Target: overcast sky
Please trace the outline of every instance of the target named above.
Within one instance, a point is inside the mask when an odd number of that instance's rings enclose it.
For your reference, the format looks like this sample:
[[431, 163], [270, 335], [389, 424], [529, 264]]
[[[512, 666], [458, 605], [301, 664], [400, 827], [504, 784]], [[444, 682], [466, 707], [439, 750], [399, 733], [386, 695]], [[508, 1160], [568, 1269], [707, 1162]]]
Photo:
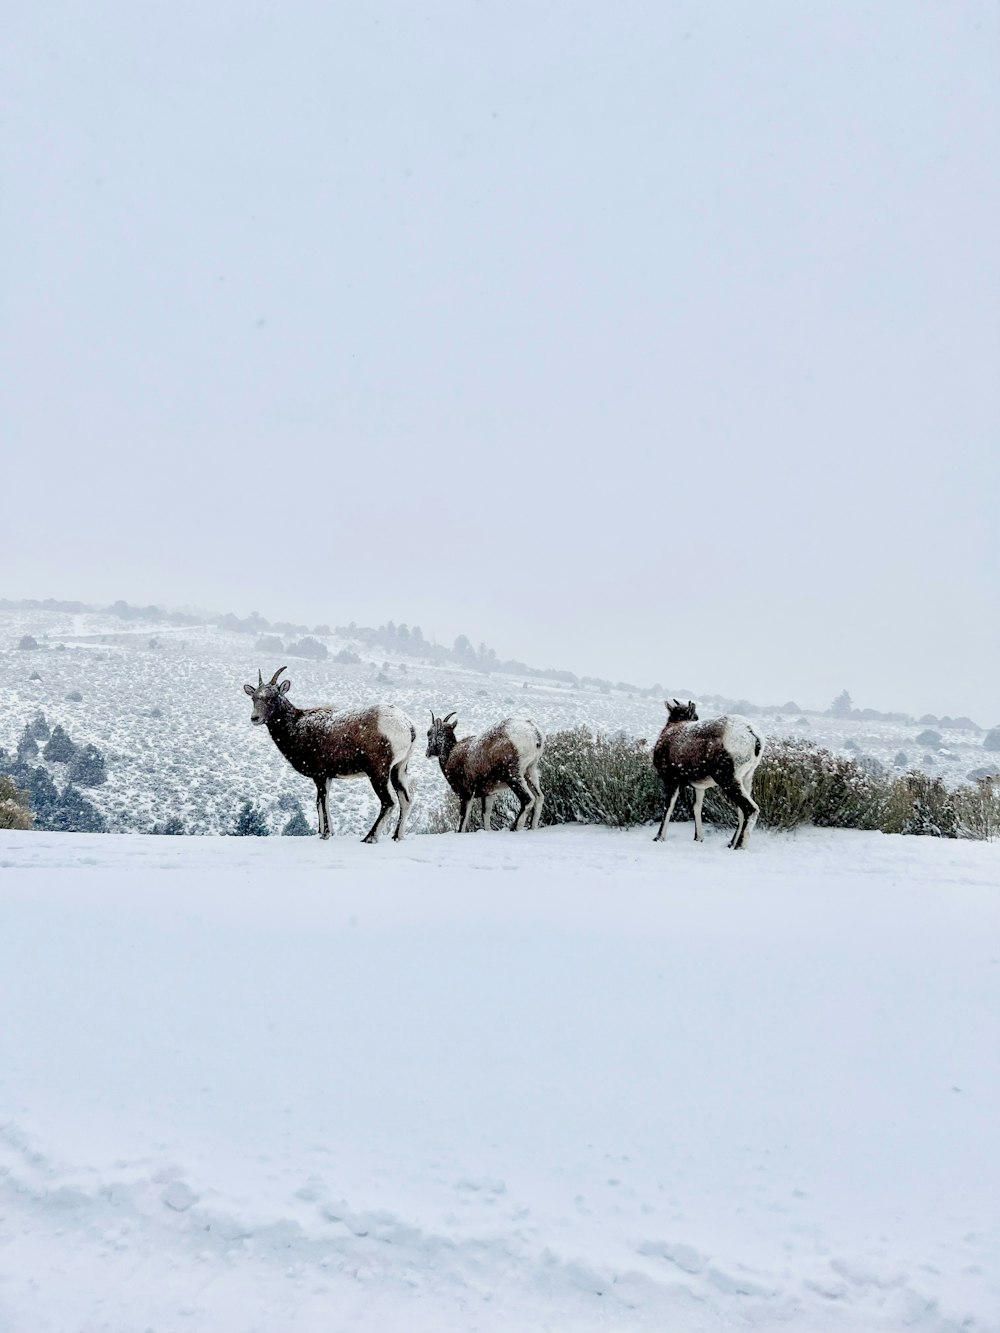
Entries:
[[405, 621], [448, 643], [459, 633], [535, 663], [752, 699], [824, 706], [845, 686], [860, 705], [1000, 718], [1000, 467], [1000, 37], [994, 0], [659, 3], [256, 3], [21, 0], [4, 15], [1, 355], [4, 406], [3, 595], [159, 602], [332, 623]]

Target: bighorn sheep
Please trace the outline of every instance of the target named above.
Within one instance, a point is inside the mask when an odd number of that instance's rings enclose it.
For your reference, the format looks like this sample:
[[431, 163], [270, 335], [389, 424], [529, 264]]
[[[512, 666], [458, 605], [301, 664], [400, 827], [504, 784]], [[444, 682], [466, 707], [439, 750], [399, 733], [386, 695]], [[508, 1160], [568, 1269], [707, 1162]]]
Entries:
[[494, 797], [501, 787], [508, 786], [520, 802], [520, 809], [513, 825], [514, 830], [523, 829], [530, 816], [530, 828], [537, 828], [544, 800], [536, 768], [544, 750], [544, 737], [534, 722], [526, 719], [507, 719], [477, 737], [456, 738], [455, 712], [439, 719], [432, 713], [426, 754], [428, 758], [438, 757], [443, 775], [460, 799], [459, 832], [467, 831], [474, 797], [481, 798], [484, 829], [491, 829]]
[[328, 797], [331, 780], [367, 775], [382, 808], [363, 842], [375, 843], [388, 819], [396, 808], [400, 812], [393, 839], [402, 839], [412, 799], [407, 768], [417, 734], [412, 722], [394, 705], [379, 705], [350, 712], [338, 712], [329, 707], [297, 708], [286, 699], [291, 682], [287, 679], [278, 684], [278, 678], [286, 668], [282, 666], [266, 684], [259, 670], [258, 685], [244, 684], [244, 691], [253, 700], [252, 724], [265, 725], [281, 753], [296, 770], [315, 782], [318, 831], [322, 839], [330, 838]]
[[690, 785], [694, 788], [695, 841], [703, 841], [701, 811], [705, 790], [717, 785], [738, 810], [737, 828], [728, 846], [734, 849], [742, 849], [758, 818], [759, 808], [751, 796], [752, 779], [761, 757], [763, 737], [745, 718], [731, 715], [699, 722], [694, 702], [683, 704], [675, 699], [665, 702], [669, 717], [653, 749], [653, 764], [664, 786], [667, 804], [655, 841], [662, 841], [681, 786]]

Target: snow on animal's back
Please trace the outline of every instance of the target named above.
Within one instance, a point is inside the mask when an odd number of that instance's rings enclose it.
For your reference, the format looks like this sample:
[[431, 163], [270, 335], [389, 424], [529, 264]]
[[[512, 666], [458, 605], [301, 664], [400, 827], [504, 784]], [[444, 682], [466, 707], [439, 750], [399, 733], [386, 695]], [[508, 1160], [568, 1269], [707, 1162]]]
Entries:
[[379, 728], [389, 740], [395, 754], [402, 756], [409, 754], [415, 744], [416, 730], [410, 718], [397, 706], [390, 704], [379, 704], [374, 710], [377, 714]]
[[387, 739], [394, 757], [400, 759], [411, 751], [415, 738], [415, 729], [411, 721], [397, 706], [390, 704], [378, 704], [369, 707], [340, 710], [331, 705], [326, 705], [304, 711], [302, 720], [304, 724], [322, 731], [342, 734], [349, 730], [361, 735], [381, 735]]
[[544, 737], [540, 729], [532, 720], [524, 718], [508, 718], [488, 729], [477, 738], [477, 747], [490, 748], [507, 741], [513, 745], [520, 759], [526, 764], [532, 763], [540, 757], [544, 748]]
[[733, 757], [738, 769], [743, 764], [755, 768], [762, 752], [765, 738], [761, 729], [742, 715], [724, 715], [716, 720], [723, 725], [722, 739], [725, 747]]

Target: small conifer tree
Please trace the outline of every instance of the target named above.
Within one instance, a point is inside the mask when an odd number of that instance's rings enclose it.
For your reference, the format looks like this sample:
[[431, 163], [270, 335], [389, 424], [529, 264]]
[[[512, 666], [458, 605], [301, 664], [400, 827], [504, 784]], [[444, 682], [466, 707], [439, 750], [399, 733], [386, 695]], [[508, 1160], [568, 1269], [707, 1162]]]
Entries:
[[103, 754], [94, 744], [87, 744], [76, 751], [68, 770], [68, 780], [79, 786], [92, 787], [101, 785], [107, 781], [106, 763]]
[[53, 729], [50, 737], [43, 751], [43, 758], [50, 762], [69, 762], [74, 756], [76, 748], [66, 732], [61, 725], [57, 724]]
[[23, 763], [37, 758], [39, 752], [38, 745], [31, 731], [30, 726], [26, 726], [18, 742], [17, 753], [18, 761]]
[[249, 799], [244, 801], [235, 819], [230, 833], [234, 836], [269, 836], [269, 830], [262, 811]]
[[49, 739], [51, 734], [51, 730], [43, 712], [39, 711], [29, 726], [31, 734], [36, 741], [45, 741]]
[[282, 836], [311, 836], [313, 832], [306, 819], [301, 809], [297, 809], [282, 830]]

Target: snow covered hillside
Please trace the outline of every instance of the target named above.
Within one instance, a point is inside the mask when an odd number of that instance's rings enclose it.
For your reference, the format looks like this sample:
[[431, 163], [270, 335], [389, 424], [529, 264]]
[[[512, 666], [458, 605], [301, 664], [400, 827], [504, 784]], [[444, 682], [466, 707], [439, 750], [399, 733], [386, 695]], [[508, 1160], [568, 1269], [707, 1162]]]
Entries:
[[[273, 832], [282, 828], [297, 800], [312, 820], [314, 789], [282, 760], [267, 736], [252, 730], [242, 683], [287, 662], [297, 704], [331, 702], [345, 707], [382, 700], [398, 703], [414, 719], [422, 742], [429, 710], [458, 710], [461, 728], [475, 731], [515, 710], [529, 714], [547, 731], [577, 726], [655, 738], [665, 719], [661, 699], [493, 674], [361, 651], [366, 659], [355, 665], [261, 654], [250, 635], [204, 626], [166, 627], [91, 613], [7, 611], [0, 613], [0, 746], [12, 752], [25, 725], [42, 709], [50, 725], [61, 724], [76, 744], [96, 744], [108, 761], [107, 783], [86, 791], [113, 831], [147, 831], [172, 816], [179, 817], [188, 832], [218, 832], [229, 827], [239, 803], [249, 797], [263, 804]], [[998, 768], [998, 756], [984, 751], [981, 734], [943, 730], [939, 747], [916, 744], [923, 727], [881, 722], [840, 721], [813, 714], [760, 719], [768, 734], [800, 736], [855, 757], [866, 755], [889, 768], [916, 767], [957, 782], [981, 767]], [[359, 833], [373, 821], [375, 804], [367, 783], [339, 783], [330, 801], [335, 832]], [[422, 744], [411, 768], [418, 787], [412, 826], [423, 828], [445, 791], [437, 764], [424, 760]], [[17, 650], [24, 634], [41, 644], [36, 651]], [[322, 640], [332, 654], [347, 644], [332, 635]], [[63, 787], [66, 774], [57, 763], [49, 766], [57, 786]], [[664, 666], [670, 692], [683, 688], [683, 682], [669, 682], [669, 663]]]
[[758, 834], [745, 856], [729, 855], [721, 829], [697, 847], [681, 829], [663, 846], [641, 831], [562, 827], [533, 833], [427, 837], [373, 847], [308, 839], [139, 838], [0, 832], [0, 1332], [5, 1333], [278, 1333], [487, 1333], [492, 1330], [654, 1329], [680, 1333], [792, 1329], [809, 1333], [995, 1333], [1000, 1326], [1000, 1057], [1000, 845], [811, 830], [797, 836]]

